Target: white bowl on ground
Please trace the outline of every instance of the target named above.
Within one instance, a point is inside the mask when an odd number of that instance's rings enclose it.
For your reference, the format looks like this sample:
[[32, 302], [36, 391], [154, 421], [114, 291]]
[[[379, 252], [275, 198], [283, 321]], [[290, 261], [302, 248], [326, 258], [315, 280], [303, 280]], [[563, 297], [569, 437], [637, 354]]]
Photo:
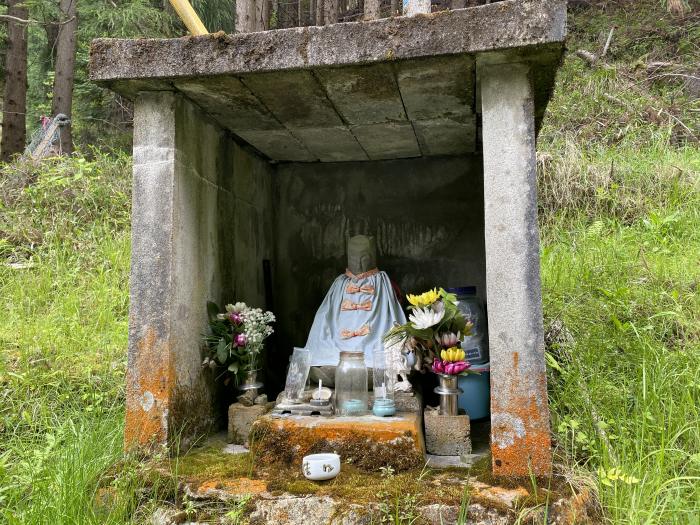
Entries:
[[334, 478], [339, 474], [341, 466], [339, 454], [331, 453], [324, 453], [305, 456], [302, 463], [302, 471], [305, 477], [310, 480], [317, 481], [329, 480]]

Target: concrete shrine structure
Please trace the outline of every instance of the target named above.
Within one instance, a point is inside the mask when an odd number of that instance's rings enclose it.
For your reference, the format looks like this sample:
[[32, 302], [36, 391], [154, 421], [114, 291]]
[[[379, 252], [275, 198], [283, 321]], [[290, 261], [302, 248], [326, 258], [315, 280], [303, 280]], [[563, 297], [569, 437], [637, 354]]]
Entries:
[[277, 319], [276, 352], [268, 357], [268, 383], [279, 383], [293, 345], [302, 346], [319, 303], [333, 278], [344, 269], [346, 237], [368, 232], [376, 236], [382, 265], [407, 293], [434, 286], [475, 285], [487, 306], [491, 362], [491, 443], [495, 475], [547, 475], [551, 470], [550, 429], [545, 372], [537, 216], [535, 142], [563, 52], [566, 27], [565, 0], [507, 0], [473, 8], [363, 22], [177, 39], [95, 40], [91, 50], [91, 78], [134, 101], [133, 231], [126, 444], [164, 443], [209, 429], [221, 414], [216, 403], [217, 391], [201, 367], [201, 335], [207, 327], [206, 301], [241, 301], [274, 308]]

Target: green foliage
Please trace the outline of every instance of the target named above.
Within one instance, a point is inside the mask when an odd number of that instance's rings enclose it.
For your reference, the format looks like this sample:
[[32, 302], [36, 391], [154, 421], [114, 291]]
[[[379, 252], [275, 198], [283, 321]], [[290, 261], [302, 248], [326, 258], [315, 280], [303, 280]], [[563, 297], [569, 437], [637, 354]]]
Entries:
[[0, 183], [0, 295], [3, 313], [0, 320], [0, 522], [28, 524], [121, 523], [134, 495], [128, 467], [108, 482], [119, 499], [108, 513], [93, 509], [91, 502], [104, 480], [107, 468], [122, 457], [122, 422], [128, 301], [130, 160], [96, 153], [94, 161], [79, 158], [48, 161], [40, 165], [18, 163], [4, 167]]
[[572, 37], [569, 48], [600, 52], [603, 38], [615, 24], [614, 40], [603, 68], [592, 69], [571, 54], [565, 61], [541, 136], [539, 150], [543, 297], [547, 332], [550, 400], [559, 450], [575, 469], [586, 469], [594, 476], [607, 517], [614, 523], [697, 523], [700, 518], [700, 309], [697, 284], [700, 280], [700, 156], [695, 135], [700, 128], [697, 100], [688, 95], [689, 85], [682, 76], [661, 76], [644, 65], [653, 61], [674, 62], [674, 73], [682, 74], [698, 62], [697, 24], [684, 24], [670, 18], [659, 3], [643, 1], [616, 9], [573, 11], [570, 22]]

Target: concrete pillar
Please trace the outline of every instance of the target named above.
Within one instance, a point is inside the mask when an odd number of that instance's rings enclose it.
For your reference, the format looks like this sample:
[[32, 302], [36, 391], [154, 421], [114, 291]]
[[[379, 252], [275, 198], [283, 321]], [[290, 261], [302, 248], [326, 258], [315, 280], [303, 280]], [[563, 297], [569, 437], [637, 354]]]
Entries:
[[542, 315], [537, 210], [535, 142], [533, 91], [528, 67], [521, 64], [503, 64], [479, 67], [482, 100], [483, 132], [486, 271], [491, 372], [491, 442], [494, 475], [510, 476], [549, 475], [551, 471], [550, 425], [546, 382]]
[[[214, 418], [211, 374], [202, 370], [201, 335], [205, 329], [207, 320], [204, 310], [207, 300], [218, 300], [222, 286], [221, 253], [218, 226], [218, 202], [221, 197], [216, 181], [226, 150], [224, 135], [216, 127], [206, 123], [194, 106], [172, 92], [149, 92], [139, 94], [135, 101], [133, 151], [132, 249], [131, 263], [129, 333], [126, 402], [125, 446], [147, 448], [164, 444], [172, 445], [177, 435], [185, 447], [190, 439], [209, 430]], [[203, 146], [210, 149], [196, 154]]]
[[417, 14], [426, 13], [431, 13], [431, 0], [403, 0], [403, 14], [406, 16], [413, 16]]

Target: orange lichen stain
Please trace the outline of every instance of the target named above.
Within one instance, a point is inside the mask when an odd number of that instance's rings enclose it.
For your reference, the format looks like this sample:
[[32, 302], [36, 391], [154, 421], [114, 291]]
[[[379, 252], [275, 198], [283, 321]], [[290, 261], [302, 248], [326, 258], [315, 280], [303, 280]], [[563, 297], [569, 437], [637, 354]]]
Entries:
[[410, 435], [414, 438], [417, 449], [422, 451], [422, 443], [419, 438], [421, 434], [419, 417], [411, 415], [402, 418], [377, 420], [363, 420], [359, 419], [345, 420], [333, 418], [329, 419], [311, 416], [307, 418], [269, 419], [271, 424], [281, 430], [305, 431], [312, 434], [318, 440], [325, 439], [331, 441], [344, 438], [350, 433], [366, 436], [377, 442], [387, 442]]
[[[498, 422], [501, 414], [506, 428], [508, 423], [516, 422], [522, 426], [519, 432], [514, 432], [513, 429], [501, 428], [496, 423], [492, 428], [492, 449], [493, 472], [495, 476], [527, 477], [532, 475], [550, 477], [552, 470], [551, 439], [549, 421], [549, 412], [547, 400], [546, 377], [543, 371], [535, 380], [536, 385], [533, 393], [528, 396], [516, 391], [520, 387], [512, 382], [507, 404], [495, 397], [492, 421]], [[509, 441], [505, 446], [501, 447], [500, 440]], [[537, 395], [543, 397], [538, 402]]]
[[226, 479], [228, 480], [214, 479], [205, 481], [199, 485], [197, 492], [201, 493], [213, 490], [220, 490], [228, 493], [232, 495], [259, 494], [267, 491], [267, 481], [245, 478], [239, 478], [237, 479]]
[[169, 342], [158, 339], [156, 332], [153, 328], [148, 328], [144, 337], [137, 342], [137, 354], [133, 363], [129, 362], [129, 369], [127, 381], [127, 394], [124, 436], [125, 448], [140, 447], [156, 444], [164, 444], [167, 440], [168, 410], [172, 393], [176, 383], [176, 375], [172, 361], [171, 350]]
[[518, 352], [514, 352], [513, 355], [513, 366], [514, 372], [517, 372], [518, 371], [519, 359], [519, 354]]

